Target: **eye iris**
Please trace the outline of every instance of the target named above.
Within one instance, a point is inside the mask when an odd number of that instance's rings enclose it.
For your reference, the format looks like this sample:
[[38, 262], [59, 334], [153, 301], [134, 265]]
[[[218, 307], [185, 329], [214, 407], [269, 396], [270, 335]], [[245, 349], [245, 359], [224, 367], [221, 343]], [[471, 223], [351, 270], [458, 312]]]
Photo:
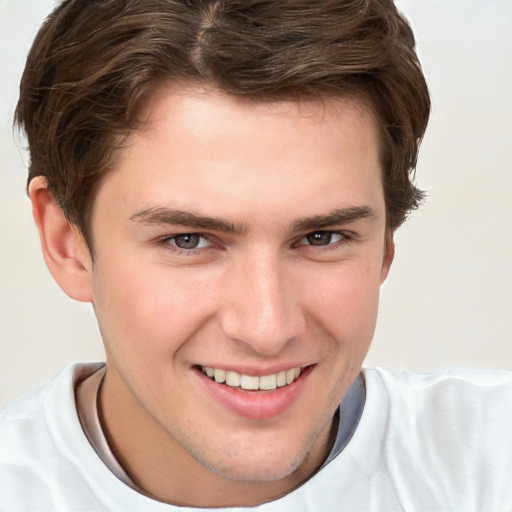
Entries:
[[189, 234], [185, 234], [183, 235], [179, 235], [174, 238], [174, 242], [177, 247], [184, 249], [192, 249], [196, 248], [199, 244], [200, 239], [199, 235]]
[[332, 239], [332, 233], [325, 231], [318, 231], [307, 235], [307, 239], [310, 244], [313, 245], [326, 245], [330, 243]]

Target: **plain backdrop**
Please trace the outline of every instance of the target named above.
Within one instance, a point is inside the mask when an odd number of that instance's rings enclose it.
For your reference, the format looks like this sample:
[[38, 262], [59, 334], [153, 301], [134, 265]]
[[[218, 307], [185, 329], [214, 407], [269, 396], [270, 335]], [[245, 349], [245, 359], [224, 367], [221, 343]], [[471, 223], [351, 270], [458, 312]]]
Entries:
[[[428, 192], [427, 203], [412, 216], [396, 235], [396, 259], [382, 291], [380, 313], [375, 339], [365, 365], [430, 371], [450, 366], [512, 368], [512, 235], [512, 0], [399, 0], [397, 4], [408, 17], [416, 33], [418, 49], [432, 94], [433, 110], [430, 125], [424, 140], [417, 172], [417, 185]], [[74, 302], [63, 294], [46, 270], [25, 192], [27, 156], [23, 140], [12, 131], [12, 119], [20, 76], [30, 44], [39, 26], [55, 2], [48, 0], [0, 0], [0, 251], [0, 407], [34, 385], [53, 376], [69, 362], [103, 360], [103, 349], [91, 306]]]

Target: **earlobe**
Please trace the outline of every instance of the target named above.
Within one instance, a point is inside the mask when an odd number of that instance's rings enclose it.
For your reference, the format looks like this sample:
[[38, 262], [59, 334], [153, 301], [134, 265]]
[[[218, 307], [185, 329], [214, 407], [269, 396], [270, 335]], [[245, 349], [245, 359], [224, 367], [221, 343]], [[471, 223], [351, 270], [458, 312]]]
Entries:
[[77, 228], [71, 225], [66, 218], [62, 210], [56, 203], [48, 188], [46, 180], [42, 175], [32, 179], [29, 186], [29, 194], [32, 204], [33, 216], [39, 232], [44, 259], [50, 272], [55, 280], [67, 295], [76, 300], [84, 302], [92, 302], [92, 291], [91, 280], [92, 262], [89, 252], [83, 239]]
[[384, 251], [384, 255], [383, 262], [381, 270], [381, 285], [387, 277], [392, 263], [394, 258], [395, 252], [395, 246], [392, 233], [386, 235]]

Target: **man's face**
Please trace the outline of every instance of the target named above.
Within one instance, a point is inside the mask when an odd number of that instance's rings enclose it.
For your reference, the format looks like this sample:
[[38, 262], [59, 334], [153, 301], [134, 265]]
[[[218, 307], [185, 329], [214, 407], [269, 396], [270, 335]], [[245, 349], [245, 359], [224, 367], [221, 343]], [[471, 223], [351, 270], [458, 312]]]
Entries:
[[250, 103], [216, 92], [191, 91], [178, 94], [162, 88], [152, 99], [146, 111], [148, 121], [142, 130], [132, 135], [115, 169], [107, 175], [98, 192], [93, 214], [93, 236], [96, 258], [91, 268], [94, 306], [107, 351], [107, 374], [102, 393], [106, 424], [123, 455], [123, 439], [132, 436], [157, 458], [172, 460], [173, 467], [190, 467], [236, 480], [279, 480], [302, 470], [313, 471], [327, 453], [333, 413], [359, 371], [374, 333], [380, 284], [387, 274], [392, 251], [385, 251], [385, 209], [375, 121], [363, 106], [350, 101]]

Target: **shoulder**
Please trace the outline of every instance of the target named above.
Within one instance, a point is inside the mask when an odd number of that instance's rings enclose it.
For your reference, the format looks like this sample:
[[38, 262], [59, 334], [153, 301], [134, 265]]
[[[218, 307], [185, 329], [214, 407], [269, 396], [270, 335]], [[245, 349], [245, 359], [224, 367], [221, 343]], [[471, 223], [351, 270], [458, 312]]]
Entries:
[[32, 424], [35, 426], [44, 422], [45, 414], [45, 408], [50, 405], [57, 396], [61, 401], [64, 397], [67, 404], [74, 403], [74, 389], [76, 384], [81, 380], [95, 371], [103, 365], [100, 362], [95, 364], [72, 364], [67, 367], [56, 377], [52, 380], [39, 385], [12, 402], [0, 411], [0, 429], [4, 432], [9, 429], [14, 425], [19, 426]]
[[381, 368], [372, 370], [365, 369], [364, 374], [367, 385], [373, 392], [385, 393], [391, 402], [397, 405], [401, 403], [405, 406], [427, 413], [433, 410], [448, 409], [455, 414], [465, 407], [472, 408], [478, 405], [478, 411], [489, 410], [499, 407], [503, 410], [512, 409], [512, 370], [448, 369], [429, 373], [419, 373], [407, 371], [388, 371]]
[[388, 469], [393, 478], [402, 483], [404, 489], [422, 489], [422, 496], [440, 495], [461, 497], [460, 489], [473, 489], [473, 496], [467, 495], [469, 510], [475, 510], [474, 506], [469, 506], [469, 501], [481, 500], [481, 510], [495, 510], [496, 503], [512, 503], [510, 483], [512, 476], [512, 372], [504, 370], [483, 370], [453, 369], [425, 374], [402, 371], [392, 372], [381, 369], [364, 371], [367, 388], [367, 417], [381, 424], [381, 461]]
[[3, 463], [9, 455], [15, 453], [18, 463], [23, 455], [32, 456], [39, 446], [43, 450], [47, 448], [47, 441], [61, 426], [62, 422], [78, 422], [75, 400], [75, 386], [82, 380], [99, 369], [103, 365], [99, 364], [76, 364], [68, 366], [54, 379], [38, 386], [11, 403], [0, 412], [0, 459]]
[[45, 403], [56, 387], [67, 388], [71, 394], [71, 386], [73, 367], [68, 367], [56, 378], [48, 382], [43, 383], [32, 389], [6, 406], [0, 413], [0, 427], [1, 437], [0, 452], [3, 456], [6, 450], [12, 447], [18, 439], [26, 440], [31, 438], [31, 435], [36, 432], [41, 433], [45, 430]]
[[486, 370], [452, 369], [423, 374], [404, 371], [391, 372], [382, 369], [364, 370], [370, 404], [372, 393], [380, 398], [380, 402], [388, 404], [389, 425], [402, 430], [409, 428], [408, 435], [423, 436], [429, 439], [451, 436], [459, 442], [465, 437], [488, 445], [507, 443], [512, 450], [512, 372], [505, 370]]
[[479, 390], [483, 392], [504, 391], [512, 387], [512, 371], [508, 370], [471, 369], [460, 368], [446, 369], [434, 372], [423, 373], [401, 370], [392, 371], [381, 368], [364, 369], [363, 374], [366, 380], [380, 381], [380, 385], [384, 386], [388, 392], [396, 392], [410, 394], [421, 393], [419, 394], [430, 393], [450, 389], [459, 394], [463, 394], [469, 391]]
[[504, 369], [453, 368], [447, 368], [435, 371], [427, 372], [422, 372], [406, 370], [390, 370], [379, 367], [375, 368], [363, 368], [363, 372], [365, 376], [372, 375], [378, 375], [383, 379], [389, 378], [398, 382], [411, 383], [429, 383], [448, 380], [465, 382], [484, 383], [512, 384], [512, 370]]
[[2, 510], [44, 510], [49, 503], [53, 503], [52, 492], [59, 487], [57, 482], [69, 480], [69, 457], [66, 452], [66, 447], [73, 444], [68, 436], [72, 436], [73, 442], [80, 442], [81, 429], [76, 410], [74, 395], [75, 383], [98, 369], [99, 365], [71, 365], [64, 370], [53, 380], [38, 386], [3, 409], [0, 415], [0, 491]]

